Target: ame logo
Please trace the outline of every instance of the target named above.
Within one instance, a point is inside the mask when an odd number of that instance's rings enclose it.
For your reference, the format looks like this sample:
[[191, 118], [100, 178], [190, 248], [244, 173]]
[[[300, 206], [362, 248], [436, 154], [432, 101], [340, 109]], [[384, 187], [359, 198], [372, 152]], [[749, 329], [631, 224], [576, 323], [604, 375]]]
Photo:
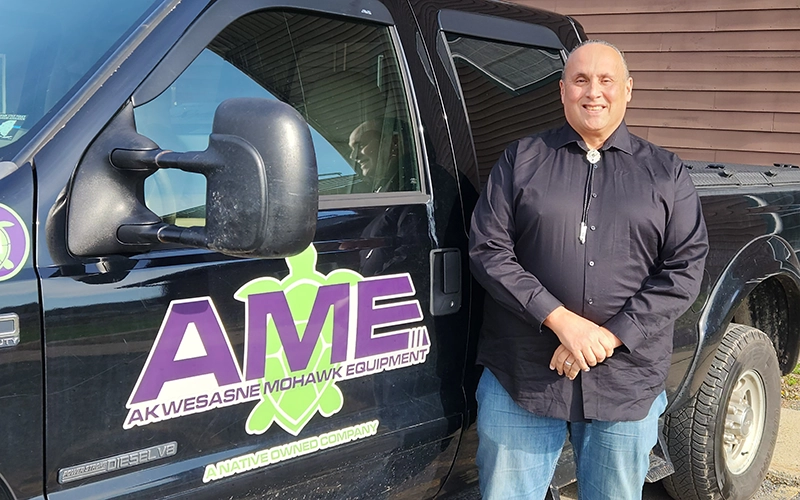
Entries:
[[248, 433], [261, 434], [275, 423], [296, 436], [317, 412], [326, 418], [341, 410], [345, 400], [336, 382], [424, 362], [431, 347], [419, 302], [412, 297], [417, 293], [408, 273], [367, 279], [352, 270], [340, 269], [324, 275], [316, 271], [317, 251], [311, 246], [302, 253], [287, 259], [290, 274], [282, 280], [267, 277], [254, 280], [241, 287], [234, 296], [245, 304], [245, 340], [243, 371], [239, 364], [211, 297], [174, 301], [170, 304], [148, 358], [127, 404], [129, 410], [124, 429], [250, 401], [258, 401], [245, 424]]

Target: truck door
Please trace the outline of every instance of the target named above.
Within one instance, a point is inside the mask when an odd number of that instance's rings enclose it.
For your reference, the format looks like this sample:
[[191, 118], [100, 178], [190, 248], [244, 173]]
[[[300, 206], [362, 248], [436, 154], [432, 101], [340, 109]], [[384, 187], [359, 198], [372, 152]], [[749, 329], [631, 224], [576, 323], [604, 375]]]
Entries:
[[[450, 134], [453, 138], [455, 157], [460, 171], [469, 182], [465, 184], [476, 192], [481, 190], [492, 168], [506, 147], [513, 141], [528, 135], [560, 125], [564, 122], [563, 107], [560, 102], [558, 82], [564, 65], [565, 47], [577, 43], [574, 27], [547, 13], [515, 12], [513, 6], [496, 4], [476, 12], [466, 12], [471, 8], [464, 6], [458, 10], [447, 8], [439, 10], [436, 16], [423, 16], [424, 10], [429, 8], [425, 2], [411, 2], [419, 17], [431, 57], [433, 70], [439, 80]], [[468, 411], [462, 443], [450, 480], [445, 487], [446, 491], [477, 482], [473, 453], [478, 443], [475, 422], [478, 407], [474, 396], [481, 368], [468, 365], [465, 378]], [[482, 291], [478, 285], [473, 309], [475, 313], [471, 322], [471, 344], [475, 345], [481, 321]], [[562, 467], [557, 470], [554, 484], [561, 485], [575, 473]], [[562, 455], [564, 463], [571, 464], [571, 449]], [[516, 16], [527, 22], [499, 16]], [[467, 216], [474, 206], [474, 202], [468, 205]]]
[[[170, 31], [184, 34], [133, 94], [119, 96], [119, 109], [96, 138], [88, 138], [77, 172], [94, 158], [99, 142], [127, 124], [166, 151], [201, 151], [207, 146], [216, 107], [230, 97], [254, 97], [284, 101], [299, 111], [310, 125], [319, 173], [319, 213], [314, 243], [299, 255], [281, 260], [239, 259], [205, 250], [163, 246], [150, 251], [111, 255], [78, 255], [68, 246], [70, 227], [59, 214], [77, 202], [75, 185], [47, 185], [42, 200], [54, 200], [42, 229], [53, 263], [43, 274], [42, 288], [46, 353], [46, 487], [50, 499], [131, 496], [150, 498], [184, 494], [190, 498], [257, 497], [274, 493], [284, 498], [321, 497], [432, 496], [439, 489], [454, 456], [463, 405], [461, 338], [447, 330], [447, 313], [457, 311], [460, 288], [457, 257], [439, 248], [423, 137], [401, 46], [390, 12], [379, 2], [328, 2], [312, 10], [302, 7], [309, 2], [219, 1], [187, 28], [168, 19], [151, 36]], [[206, 180], [202, 175], [162, 168], [148, 178], [137, 196], [164, 221], [182, 228], [206, 224]], [[67, 168], [52, 151], [41, 154], [39, 170]], [[122, 69], [119, 78], [138, 76]]]
[[[29, 163], [18, 168], [9, 162], [1, 162], [0, 167], [3, 171], [0, 181], [0, 420], [4, 428], [0, 436], [0, 499], [29, 498], [42, 494], [41, 465], [43, 459], [42, 424], [42, 389], [41, 336], [37, 280], [32, 259], [34, 242], [31, 237], [33, 225], [33, 173]], [[0, 123], [4, 121], [0, 113]]]

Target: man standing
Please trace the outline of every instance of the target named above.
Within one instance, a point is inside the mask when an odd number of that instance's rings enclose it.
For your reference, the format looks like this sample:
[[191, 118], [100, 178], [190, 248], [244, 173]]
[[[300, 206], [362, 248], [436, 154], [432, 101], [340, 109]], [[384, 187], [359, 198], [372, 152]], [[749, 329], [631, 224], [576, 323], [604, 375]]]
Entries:
[[665, 380], [670, 366], [674, 323], [698, 295], [708, 246], [699, 198], [681, 161], [673, 154], [629, 133], [623, 120], [633, 83], [621, 52], [604, 41], [586, 41], [569, 55], [560, 84], [567, 125], [516, 141], [508, 147], [493, 169], [473, 215], [470, 239], [471, 269], [487, 293], [477, 362], [485, 367], [477, 392], [479, 445], [477, 458], [483, 499], [544, 498], [568, 430], [574, 451], [581, 499], [640, 499], [650, 451], [657, 441], [658, 417], [666, 407]]

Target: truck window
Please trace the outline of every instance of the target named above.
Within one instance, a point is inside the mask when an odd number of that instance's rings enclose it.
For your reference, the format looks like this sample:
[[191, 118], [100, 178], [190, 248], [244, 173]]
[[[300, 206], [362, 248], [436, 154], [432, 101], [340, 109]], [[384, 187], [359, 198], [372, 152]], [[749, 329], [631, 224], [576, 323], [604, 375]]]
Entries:
[[457, 75], [462, 99], [468, 116], [482, 185], [485, 182], [492, 167], [509, 143], [524, 136], [560, 125], [564, 122], [563, 108], [560, 102], [559, 81], [564, 65], [561, 54], [558, 50], [523, 46], [445, 33], [450, 58]]
[[128, 34], [159, 0], [133, 0], [122, 2], [110, 2], [99, 0], [39, 0], [35, 2], [2, 2], [3, 27], [0, 31], [0, 159], [11, 159], [30, 137], [26, 137], [27, 133], [36, 126], [41, 126], [59, 101], [69, 98], [96, 69], [102, 56], [124, 40]]
[[[302, 113], [310, 126], [317, 160], [320, 196], [409, 191], [420, 191], [419, 168], [406, 91], [388, 27], [298, 13], [275, 11], [262, 11], [239, 18], [219, 34], [167, 90], [155, 99], [136, 108], [135, 117], [138, 131], [156, 142], [161, 148], [176, 151], [197, 151], [206, 149], [216, 107], [224, 100], [233, 97], [258, 97], [282, 100]], [[204, 221], [205, 181], [204, 176], [165, 168], [148, 178], [145, 184], [145, 199], [148, 207], [168, 222], [184, 226], [202, 225]]]

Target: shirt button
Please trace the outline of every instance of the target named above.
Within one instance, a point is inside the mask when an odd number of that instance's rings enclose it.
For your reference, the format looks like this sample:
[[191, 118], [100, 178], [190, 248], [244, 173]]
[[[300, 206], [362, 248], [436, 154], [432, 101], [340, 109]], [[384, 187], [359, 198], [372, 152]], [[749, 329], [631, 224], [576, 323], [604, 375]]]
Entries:
[[592, 193], [592, 198], [596, 198], [597, 197], [597, 193]]
[[595, 264], [595, 262], [593, 261], [589, 261], [588, 265], [591, 267], [593, 267]]
[[596, 226], [592, 225], [591, 227], [590, 225], [590, 229], [593, 231], [597, 230], [596, 229]]
[[598, 168], [598, 165], [597, 164], [593, 164], [593, 168], [596, 169]]
[[589, 298], [587, 301], [587, 302], [589, 305], [593, 304], [593, 298]]

